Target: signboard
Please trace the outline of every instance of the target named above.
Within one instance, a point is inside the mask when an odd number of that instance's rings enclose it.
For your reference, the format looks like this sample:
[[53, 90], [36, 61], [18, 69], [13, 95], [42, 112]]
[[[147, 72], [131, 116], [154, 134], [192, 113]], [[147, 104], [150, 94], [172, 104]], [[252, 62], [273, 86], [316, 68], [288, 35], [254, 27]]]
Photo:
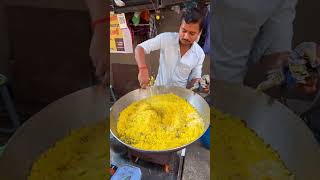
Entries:
[[132, 37], [129, 29], [126, 22], [125, 15], [124, 13], [120, 14], [115, 14], [114, 12], [110, 12], [110, 53], [133, 53]]

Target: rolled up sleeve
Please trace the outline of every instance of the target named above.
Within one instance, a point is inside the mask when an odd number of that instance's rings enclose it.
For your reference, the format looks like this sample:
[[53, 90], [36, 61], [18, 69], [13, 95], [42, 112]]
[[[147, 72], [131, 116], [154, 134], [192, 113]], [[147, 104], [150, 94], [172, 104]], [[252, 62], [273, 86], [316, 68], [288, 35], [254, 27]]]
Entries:
[[265, 34], [266, 38], [270, 40], [270, 43], [266, 50], [265, 55], [281, 52], [289, 51], [292, 49], [293, 27], [293, 22], [295, 18], [296, 10], [295, 10], [297, 2], [297, 0], [284, 0], [283, 2], [270, 18], [268, 19], [264, 25], [263, 24], [262, 30]]
[[153, 51], [161, 49], [162, 45], [162, 34], [160, 34], [155, 37], [151, 39], [145, 41], [137, 45], [138, 46], [142, 47], [143, 48], [145, 53], [148, 54], [149, 54]]
[[205, 54], [201, 54], [200, 58], [197, 65], [193, 68], [191, 73], [190, 76], [189, 80], [195, 79], [197, 78], [201, 78], [202, 72], [203, 63], [205, 58]]

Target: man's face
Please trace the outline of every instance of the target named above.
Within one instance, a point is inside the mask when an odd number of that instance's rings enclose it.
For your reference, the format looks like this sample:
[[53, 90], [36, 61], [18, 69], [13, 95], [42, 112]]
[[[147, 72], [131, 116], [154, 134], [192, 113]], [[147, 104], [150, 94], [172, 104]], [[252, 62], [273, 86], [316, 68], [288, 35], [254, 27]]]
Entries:
[[195, 41], [196, 41], [200, 33], [200, 27], [199, 23], [191, 23], [187, 24], [183, 19], [179, 30], [179, 35], [180, 43], [184, 45], [190, 45]]

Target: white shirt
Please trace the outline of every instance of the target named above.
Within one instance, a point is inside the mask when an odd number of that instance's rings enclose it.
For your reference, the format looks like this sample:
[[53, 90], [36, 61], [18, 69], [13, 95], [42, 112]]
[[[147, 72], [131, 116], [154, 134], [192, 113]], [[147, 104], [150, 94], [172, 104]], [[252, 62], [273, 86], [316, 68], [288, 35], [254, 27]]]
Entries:
[[188, 81], [195, 78], [201, 78], [202, 70], [202, 66], [205, 56], [205, 55], [202, 49], [198, 44], [194, 42], [190, 49], [181, 57], [180, 51], [179, 38], [179, 33], [166, 32], [168, 33], [162, 33], [158, 35], [154, 38], [145, 41], [138, 45], [143, 48], [145, 53], [148, 54], [152, 51], [160, 50], [160, 58], [159, 65], [158, 74], [156, 78], [155, 85], [166, 85], [173, 86], [186, 87]]
[[218, 0], [213, 6], [212, 30], [211, 47], [213, 47], [212, 58], [213, 59], [212, 68], [215, 79], [230, 81], [231, 82], [242, 83], [247, 71], [247, 64], [257, 62], [264, 55], [291, 50], [293, 31], [292, 23], [295, 16], [295, 7], [298, 0], [222, 0]]

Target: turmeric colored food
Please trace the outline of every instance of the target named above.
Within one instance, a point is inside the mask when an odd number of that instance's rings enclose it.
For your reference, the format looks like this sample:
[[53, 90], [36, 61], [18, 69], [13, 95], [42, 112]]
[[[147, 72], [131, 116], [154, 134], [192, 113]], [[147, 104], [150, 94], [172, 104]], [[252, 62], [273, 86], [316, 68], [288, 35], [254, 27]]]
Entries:
[[198, 138], [204, 131], [204, 124], [203, 120], [195, 108], [184, 99], [174, 94], [167, 94], [155, 95], [133, 103], [126, 108], [120, 113], [117, 126], [117, 131], [120, 139], [124, 142], [134, 147], [145, 150], [164, 150], [178, 147], [190, 143]]
[[292, 180], [294, 178], [287, 169], [276, 152], [263, 142], [252, 130], [248, 129], [240, 119], [224, 114], [212, 108], [211, 111], [212, 125], [214, 134], [211, 143], [213, 143], [213, 165], [212, 170], [213, 180]]
[[105, 123], [100, 123], [91, 127], [83, 128], [74, 131], [67, 137], [58, 142], [46, 152], [41, 155], [34, 163], [28, 180], [96, 180], [107, 179], [107, 173], [105, 169], [106, 167], [107, 161], [106, 128]]

